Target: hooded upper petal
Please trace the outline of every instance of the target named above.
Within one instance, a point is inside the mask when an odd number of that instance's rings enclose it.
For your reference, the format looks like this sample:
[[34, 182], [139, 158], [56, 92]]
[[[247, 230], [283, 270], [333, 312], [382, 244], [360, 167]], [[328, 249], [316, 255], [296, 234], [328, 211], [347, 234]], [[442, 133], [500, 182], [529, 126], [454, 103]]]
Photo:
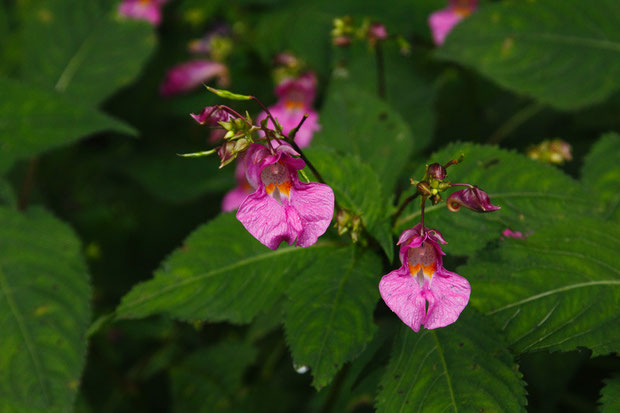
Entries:
[[160, 93], [165, 96], [169, 96], [191, 90], [216, 77], [219, 83], [223, 85], [228, 84], [228, 68], [222, 63], [202, 59], [198, 59], [183, 63], [178, 65], [169, 70], [164, 81], [160, 87]]
[[422, 294], [422, 290], [416, 278], [412, 277], [409, 273], [405, 266], [393, 271], [382, 277], [379, 286], [380, 293], [387, 306], [407, 325], [417, 332], [420, 330], [421, 325], [424, 321], [426, 316], [426, 301]]

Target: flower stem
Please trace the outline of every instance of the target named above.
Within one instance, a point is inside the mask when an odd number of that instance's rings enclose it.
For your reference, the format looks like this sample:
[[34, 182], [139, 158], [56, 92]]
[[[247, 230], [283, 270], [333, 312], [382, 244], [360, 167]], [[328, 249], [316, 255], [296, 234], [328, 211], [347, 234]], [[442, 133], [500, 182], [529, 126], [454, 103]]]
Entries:
[[416, 198], [419, 194], [420, 193], [416, 191], [416, 192], [405, 199], [402, 203], [397, 211], [393, 214], [392, 218], [392, 222], [395, 223], [397, 219], [402, 213], [407, 205]]
[[274, 126], [274, 127], [279, 133], [283, 135], [283, 132], [279, 124], [272, 115], [268, 108], [263, 104], [261, 100], [254, 96], [250, 96], [251, 98], [252, 99], [256, 101], [267, 115], [271, 121]]
[[386, 97], [386, 84], [385, 80], [384, 59], [382, 47], [381, 42], [377, 42], [375, 48], [375, 52], [377, 71], [377, 82], [378, 94], [380, 98], [385, 99]]
[[326, 184], [326, 182], [318, 171], [306, 156], [296, 143], [293, 140], [289, 142], [296, 152], [298, 152], [307, 165], [311, 170], [316, 177], [321, 183]]
[[421, 200], [421, 213], [420, 217], [421, 229], [421, 233], [423, 234], [425, 230], [424, 223], [424, 215], [426, 198], [424, 195]]

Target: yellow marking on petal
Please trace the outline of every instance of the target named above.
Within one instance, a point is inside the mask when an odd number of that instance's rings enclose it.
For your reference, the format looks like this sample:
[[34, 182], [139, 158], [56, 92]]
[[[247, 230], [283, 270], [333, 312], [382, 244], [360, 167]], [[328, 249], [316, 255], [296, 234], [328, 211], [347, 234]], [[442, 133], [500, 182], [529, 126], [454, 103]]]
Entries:
[[290, 182], [289, 183], [288, 181], [278, 185], [277, 186], [280, 192], [288, 197], [290, 193], [291, 186], [292, 186]]
[[266, 192], [271, 195], [274, 191], [276, 187], [275, 184], [271, 183], [265, 187]]
[[421, 267], [420, 263], [415, 265], [409, 264], [409, 270], [411, 275], [414, 276], [418, 273]]
[[304, 109], [304, 103], [303, 101], [291, 100], [287, 100], [284, 102], [284, 106], [289, 110], [300, 110]]

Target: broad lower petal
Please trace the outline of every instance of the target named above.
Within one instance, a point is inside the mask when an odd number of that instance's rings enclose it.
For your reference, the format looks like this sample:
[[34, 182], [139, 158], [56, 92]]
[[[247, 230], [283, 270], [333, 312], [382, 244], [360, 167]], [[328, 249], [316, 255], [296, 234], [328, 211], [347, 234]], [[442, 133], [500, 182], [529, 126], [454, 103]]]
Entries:
[[169, 70], [164, 81], [160, 87], [160, 93], [165, 96], [170, 96], [191, 90], [214, 78], [218, 78], [220, 84], [225, 85], [228, 81], [228, 68], [221, 63], [207, 60], [203, 60], [197, 59], [176, 66]]
[[421, 325], [425, 318], [426, 301], [422, 295], [422, 291], [416, 278], [412, 277], [404, 266], [383, 276], [379, 284], [380, 293], [387, 306], [407, 325], [417, 332], [420, 330]]
[[318, 237], [325, 233], [330, 224], [333, 217], [334, 209], [334, 195], [332, 189], [327, 185], [319, 183], [308, 183], [298, 182], [295, 187], [291, 190], [290, 200], [290, 204], [298, 213], [301, 218], [303, 229], [299, 235], [297, 241], [297, 246], [306, 247], [312, 245], [317, 241]]
[[242, 223], [246, 230], [262, 243], [271, 249], [277, 249], [282, 241], [286, 241], [289, 245], [293, 243], [297, 237], [297, 233], [289, 224], [289, 220], [294, 218], [287, 214], [283, 206], [263, 191], [254, 192], [245, 198], [236, 215], [237, 219]]
[[432, 280], [429, 291], [427, 290], [425, 296], [429, 303], [426, 318], [424, 321], [424, 327], [428, 329], [440, 328], [453, 323], [457, 320], [460, 314], [466, 306], [469, 300], [471, 288], [468, 282], [465, 278], [442, 268], [442, 274], [435, 274]]

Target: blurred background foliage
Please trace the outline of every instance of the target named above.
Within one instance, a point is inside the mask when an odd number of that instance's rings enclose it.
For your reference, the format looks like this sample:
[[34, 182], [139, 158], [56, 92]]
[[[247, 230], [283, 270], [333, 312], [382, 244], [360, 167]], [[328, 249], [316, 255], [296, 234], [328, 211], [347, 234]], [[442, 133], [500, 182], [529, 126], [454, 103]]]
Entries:
[[[277, 303], [247, 326], [221, 322], [180, 322], [159, 314], [138, 320], [111, 321], [108, 317], [134, 285], [147, 279], [195, 228], [219, 215], [222, 195], [234, 186], [233, 167], [218, 170], [216, 159], [180, 159], [176, 154], [206, 149], [209, 133], [187, 116], [220, 100], [203, 89], [166, 99], [159, 95], [159, 86], [169, 68], [190, 58], [186, 45], [221, 22], [232, 28], [234, 47], [228, 61], [232, 91], [254, 94], [269, 104], [275, 102], [272, 58], [281, 51], [291, 51], [317, 73], [321, 132], [314, 138], [338, 150], [364, 154], [377, 145], [389, 149], [396, 129], [406, 136], [410, 149], [385, 153], [366, 161], [379, 176], [387, 199], [406, 190], [407, 178], [420, 176], [429, 155], [456, 141], [470, 142], [471, 157], [455, 171], [493, 193], [512, 184], [524, 191], [538, 179], [553, 193], [587, 196], [572, 177], [601, 192], [610, 220], [618, 223], [618, 135], [611, 134], [588, 156], [593, 159], [581, 173], [587, 155], [600, 136], [620, 129], [620, 11], [616, 0], [511, 2], [481, 1], [481, 10], [455, 29], [441, 49], [433, 46], [427, 20], [430, 13], [445, 6], [445, 1], [297, 0], [171, 0], [163, 7], [163, 22], [157, 29], [144, 22], [117, 18], [117, 3], [104, 0], [3, 0], [0, 15], [0, 175], [0, 286], [0, 327], [15, 309], [15, 296], [46, 285], [27, 280], [29, 269], [11, 262], [34, 247], [40, 253], [30, 267], [61, 261], [68, 269], [49, 275], [50, 293], [37, 290], [24, 299], [33, 309], [19, 326], [35, 336], [29, 346], [48, 348], [39, 361], [31, 360], [54, 378], [50, 381], [19, 370], [19, 345], [0, 332], [0, 408], [6, 412], [71, 411], [74, 399], [76, 412], [231, 412], [372, 411], [384, 401], [376, 392], [387, 365], [399, 323], [382, 303], [375, 309], [376, 333], [363, 352], [318, 393], [311, 385], [313, 378], [291, 359], [281, 323], [283, 301]], [[619, 358], [611, 351], [542, 347], [536, 352], [524, 352], [516, 358], [527, 389], [528, 412], [594, 412], [605, 379], [608, 384], [603, 397], [617, 403]], [[332, 19], [346, 15], [384, 23], [389, 34], [400, 35], [411, 44], [411, 52], [403, 55], [395, 43], [385, 44], [386, 98], [376, 97], [375, 55], [365, 42], [341, 50], [331, 45]], [[512, 169], [494, 174], [474, 171], [477, 159], [493, 158], [495, 150], [472, 145], [491, 143], [523, 154], [532, 145], [556, 136], [573, 145], [573, 160], [560, 167], [568, 176], [503, 151], [499, 157], [524, 171], [512, 180]], [[505, 225], [518, 223], [518, 215], [507, 214], [502, 222], [483, 221], [496, 232], [470, 240], [469, 234], [481, 226], [481, 217], [445, 217], [449, 269], [488, 244]], [[562, 205], [534, 206], [532, 226], [588, 214], [592, 207], [575, 201], [567, 212]], [[72, 317], [50, 319], [51, 334], [35, 318], [49, 311], [38, 302], [52, 293]], [[591, 30], [606, 39], [552, 43], [553, 36], [578, 36]], [[544, 39], [510, 34], [539, 25], [554, 34]], [[442, 149], [432, 161], [444, 162], [464, 149], [459, 145]], [[364, 214], [386, 207], [354, 194]], [[22, 284], [8, 285], [1, 268], [23, 273]], [[334, 155], [316, 150], [317, 163], [329, 170]], [[256, 115], [258, 107], [241, 102], [234, 107]], [[95, 320], [90, 337], [68, 338], [85, 329]], [[402, 154], [406, 172], [389, 167]], [[374, 119], [389, 112], [389, 128]], [[55, 284], [70, 285], [70, 293], [56, 290]], [[494, 344], [481, 342], [481, 348], [496, 351]], [[357, 162], [352, 158], [341, 161], [345, 168]], [[356, 113], [348, 109], [352, 101], [360, 104]], [[383, 247], [390, 256], [390, 234]], [[404, 220], [398, 230], [415, 223]]]

